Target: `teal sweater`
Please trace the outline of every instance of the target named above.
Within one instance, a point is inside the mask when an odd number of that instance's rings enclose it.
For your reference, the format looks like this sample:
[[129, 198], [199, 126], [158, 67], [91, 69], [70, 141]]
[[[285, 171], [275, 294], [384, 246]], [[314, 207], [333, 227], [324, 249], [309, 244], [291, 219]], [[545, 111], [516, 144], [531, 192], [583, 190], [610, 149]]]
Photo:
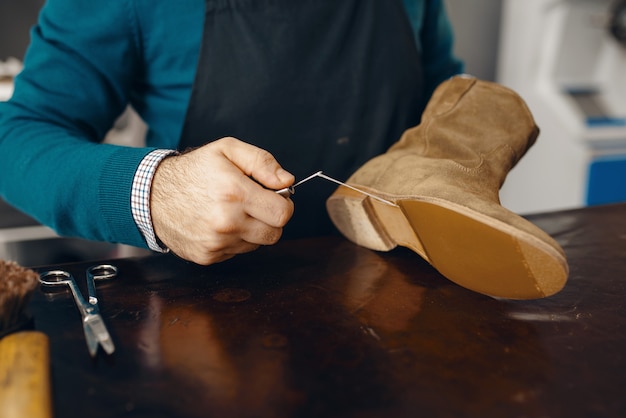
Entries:
[[[156, 148], [175, 149], [179, 139], [194, 78], [203, 25], [204, 0], [117, 0], [108, 2], [88, 0], [48, 0], [41, 12], [38, 23], [31, 31], [32, 41], [25, 58], [25, 68], [15, 81], [15, 91], [11, 101], [0, 104], [0, 197], [63, 235], [147, 247], [134, 222], [130, 208], [130, 195], [133, 177], [138, 164], [147, 153]], [[441, 0], [403, 0], [415, 33], [416, 44], [422, 55], [428, 92], [446, 78], [462, 70], [460, 62], [452, 56], [452, 35]], [[116, 119], [130, 102], [149, 127], [145, 148], [132, 148], [100, 143]]]

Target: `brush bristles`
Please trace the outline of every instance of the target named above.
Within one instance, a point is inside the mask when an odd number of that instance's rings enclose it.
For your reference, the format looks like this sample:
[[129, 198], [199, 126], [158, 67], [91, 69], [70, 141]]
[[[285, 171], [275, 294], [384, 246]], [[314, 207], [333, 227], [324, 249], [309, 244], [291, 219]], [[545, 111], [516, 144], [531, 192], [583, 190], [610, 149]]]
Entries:
[[38, 283], [38, 274], [32, 270], [20, 266], [16, 263], [12, 261], [6, 261], [0, 260], [0, 334], [9, 330], [17, 325], [23, 320], [26, 308], [31, 298], [31, 296]]

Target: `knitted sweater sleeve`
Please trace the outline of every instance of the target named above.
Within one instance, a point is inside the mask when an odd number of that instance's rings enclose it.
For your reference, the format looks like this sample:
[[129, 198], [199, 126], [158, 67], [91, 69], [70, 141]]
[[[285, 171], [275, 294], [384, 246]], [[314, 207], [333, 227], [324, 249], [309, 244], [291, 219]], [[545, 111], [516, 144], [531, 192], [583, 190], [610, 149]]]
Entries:
[[123, 147], [99, 143], [127, 105], [129, 87], [134, 73], [140, 65], [140, 44], [132, 7], [128, 0], [105, 2], [86, 0], [49, 0], [41, 11], [38, 23], [31, 31], [31, 44], [26, 54], [23, 72], [15, 79], [15, 90], [11, 101], [0, 104], [0, 195], [10, 203], [65, 236], [73, 236], [145, 247], [145, 243], [133, 219], [130, 208], [130, 194], [134, 173], [141, 159], [153, 149]]
[[453, 32], [445, 7], [444, 0], [403, 0], [405, 8], [412, 26], [418, 50], [420, 54], [424, 71], [425, 89], [425, 97], [429, 98], [436, 87], [442, 82], [452, 76], [463, 72], [464, 68], [463, 62], [453, 55], [453, 43], [454, 39]]

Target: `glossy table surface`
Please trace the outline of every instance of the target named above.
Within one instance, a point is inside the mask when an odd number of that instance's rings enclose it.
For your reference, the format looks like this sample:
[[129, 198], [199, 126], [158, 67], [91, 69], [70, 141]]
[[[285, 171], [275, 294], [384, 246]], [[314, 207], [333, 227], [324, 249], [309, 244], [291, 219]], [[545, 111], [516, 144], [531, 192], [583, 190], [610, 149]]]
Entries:
[[[118, 350], [109, 357], [102, 350], [94, 360], [88, 354], [78, 312], [68, 292], [36, 292], [30, 305], [36, 327], [50, 337], [54, 412], [57, 417], [410, 417], [422, 416], [521, 417], [626, 417], [626, 204], [534, 215], [528, 218], [556, 238], [563, 247], [570, 262], [570, 278], [564, 290], [550, 298], [532, 301], [498, 300], [469, 291], [446, 280], [417, 255], [402, 248], [384, 254], [361, 248], [339, 237], [283, 242], [214, 266], [200, 267], [168, 255], [112, 260], [119, 269], [118, 279], [98, 285], [101, 312]], [[77, 276], [84, 293], [85, 262], [60, 266]]]

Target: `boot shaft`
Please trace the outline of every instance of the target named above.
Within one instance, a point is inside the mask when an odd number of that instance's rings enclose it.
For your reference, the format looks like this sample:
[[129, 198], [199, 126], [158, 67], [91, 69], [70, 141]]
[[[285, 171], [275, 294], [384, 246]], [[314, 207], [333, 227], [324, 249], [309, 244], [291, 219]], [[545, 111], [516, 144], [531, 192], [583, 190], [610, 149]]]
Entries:
[[490, 179], [497, 191], [504, 181], [508, 173], [534, 143], [539, 133], [530, 111], [521, 97], [511, 90], [498, 84], [463, 76], [458, 76], [444, 82], [436, 89], [423, 114], [420, 125], [406, 131], [400, 140], [390, 148], [389, 152], [398, 151], [415, 153], [423, 157], [446, 160], [460, 165], [470, 171], [480, 171], [484, 177]]

